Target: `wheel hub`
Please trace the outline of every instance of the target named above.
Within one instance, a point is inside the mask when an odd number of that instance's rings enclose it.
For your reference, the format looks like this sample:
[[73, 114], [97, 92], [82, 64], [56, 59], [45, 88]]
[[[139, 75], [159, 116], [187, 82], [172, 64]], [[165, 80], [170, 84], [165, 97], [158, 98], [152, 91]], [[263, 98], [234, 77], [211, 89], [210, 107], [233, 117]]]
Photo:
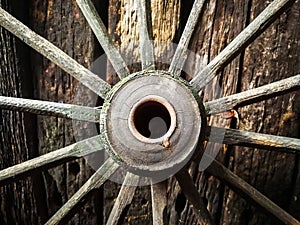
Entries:
[[133, 75], [117, 84], [106, 100], [102, 109], [100, 130], [108, 151], [111, 157], [134, 173], [142, 173], [143, 176], [152, 176], [155, 172], [155, 177], [172, 175], [184, 166], [192, 156], [199, 139], [200, 133], [204, 126], [202, 126], [204, 113], [200, 108], [202, 108], [202, 104], [198, 97], [194, 95], [191, 90], [185, 82], [181, 80], [175, 79], [166, 72], [160, 71], [147, 72], [143, 71]]

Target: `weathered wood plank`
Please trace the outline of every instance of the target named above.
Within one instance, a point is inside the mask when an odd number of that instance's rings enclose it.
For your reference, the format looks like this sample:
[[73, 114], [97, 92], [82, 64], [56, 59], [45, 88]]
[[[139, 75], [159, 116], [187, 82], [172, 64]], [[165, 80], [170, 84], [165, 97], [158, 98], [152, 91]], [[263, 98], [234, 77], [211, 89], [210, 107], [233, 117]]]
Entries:
[[[205, 3], [205, 7], [203, 11], [203, 15], [199, 20], [189, 46], [190, 49], [198, 55], [194, 56], [190, 54], [183, 69], [189, 71], [183, 74], [188, 79], [190, 79], [205, 67], [229, 43], [242, 31], [247, 24], [247, 11], [249, 4], [249, 0], [241, 1], [233, 1], [221, 0], [223, 1], [210, 0]], [[222, 216], [223, 212], [227, 210], [221, 207], [223, 202], [228, 197], [223, 197], [223, 189], [224, 185], [217, 179], [212, 177], [208, 177], [203, 174], [199, 174], [195, 180], [197, 188], [207, 203], [209, 211], [213, 219], [216, 224], [226, 224]], [[205, 87], [204, 94], [204, 101], [208, 101], [214, 99], [219, 98], [220, 94], [219, 90], [221, 90], [223, 95], [230, 95], [236, 92], [238, 85], [240, 70], [237, 68], [241, 68], [240, 61], [240, 57], [237, 57], [232, 63], [222, 70], [222, 74], [216, 79]], [[192, 206], [186, 206], [183, 210], [181, 218], [185, 224], [192, 224], [195, 220], [192, 214]], [[223, 145], [215, 144], [210, 144], [209, 149], [213, 152], [220, 152], [217, 156], [218, 160], [226, 163], [227, 157], [227, 152], [220, 150]], [[220, 119], [220, 117], [209, 117], [209, 124], [215, 126], [226, 127], [231, 124], [231, 119]]]
[[168, 71], [176, 76], [180, 76], [181, 70], [182, 70], [186, 60], [188, 56], [187, 54], [188, 46], [190, 42], [190, 40], [194, 31], [205, 2], [205, 0], [195, 0], [193, 6], [191, 12], [190, 12], [188, 20], [175, 52]]
[[108, 225], [116, 225], [121, 223], [120, 218], [122, 214], [126, 212], [126, 210], [130, 205], [134, 196], [140, 178], [136, 175], [128, 172], [126, 175], [125, 179], [119, 193], [109, 217], [106, 223]]
[[88, 155], [100, 150], [103, 150], [104, 147], [101, 142], [100, 136], [95, 136], [95, 137], [81, 141], [71, 145], [55, 151], [45, 154], [35, 158], [5, 169], [0, 171], [0, 185], [8, 181], [13, 181], [19, 179], [19, 176], [33, 172], [39, 170], [43, 168], [49, 168], [54, 165], [57, 165], [57, 163]]
[[193, 206], [193, 210], [196, 217], [197, 217], [198, 223], [203, 224], [213, 224], [211, 216], [206, 207], [190, 175], [186, 169], [183, 169], [175, 175], [176, 178], [181, 188], [187, 199]]
[[57, 224], [65, 218], [71, 210], [85, 198], [85, 196], [94, 189], [99, 188], [119, 167], [120, 166], [116, 163], [115, 163], [113, 159], [109, 158], [89, 179], [60, 209], [49, 219], [45, 225], [53, 225]]
[[286, 212], [257, 190], [245, 181], [233, 173], [216, 160], [214, 160], [210, 166], [206, 169], [209, 173], [218, 178], [227, 184], [231, 188], [238, 193], [251, 202], [253, 202], [271, 214], [283, 223], [287, 225], [293, 225], [300, 224], [300, 222]]
[[[244, 55], [241, 55], [243, 61], [238, 71], [240, 73], [237, 91], [241, 92], [298, 74], [300, 70], [299, 57], [299, 20], [300, 2], [297, 1], [284, 13], [254, 42], [245, 49]], [[236, 174], [260, 191], [285, 210], [292, 214], [296, 219], [300, 220], [300, 213], [290, 211], [292, 204], [296, 205], [299, 210], [300, 207], [299, 201], [295, 201], [295, 196], [299, 196], [299, 191], [297, 191], [297, 177], [293, 175], [298, 170], [299, 158], [297, 154], [286, 154], [285, 152], [265, 151], [251, 147], [229, 147], [226, 152], [228, 157], [228, 167]], [[299, 115], [298, 110], [300, 105], [298, 100], [300, 95], [300, 91], [296, 91], [287, 94], [238, 108], [239, 118], [238, 126], [240, 130], [252, 131], [258, 133], [273, 134], [288, 137], [299, 137]], [[224, 211], [222, 220], [228, 224], [250, 224], [271, 225], [279, 223], [268, 215], [261, 213], [262, 209], [254, 207], [239, 195], [232, 190], [225, 190], [224, 203]], [[269, 3], [258, 0], [252, 0], [248, 12], [249, 21], [256, 17], [265, 7]], [[252, 216], [247, 218], [247, 215], [250, 209]], [[224, 72], [231, 76], [231, 72]], [[232, 84], [227, 81], [228, 85]]]
[[[253, 147], [271, 150], [274, 151], [282, 151], [292, 153], [296, 153], [300, 154], [300, 139], [271, 135], [253, 132], [222, 128], [213, 127], [213, 132], [214, 133], [210, 134], [210, 128], [207, 129], [207, 137], [211, 136], [212, 138], [209, 139], [210, 142], [215, 142], [219, 143], [221, 141], [225, 144], [236, 145], [240, 146]], [[221, 135], [224, 135], [224, 140], [219, 140]]]
[[152, 206], [152, 212], [153, 224], [158, 225], [164, 225], [168, 224], [167, 214], [167, 182], [165, 181], [162, 182], [154, 184], [151, 184], [151, 188]]
[[0, 25], [12, 33], [19, 38], [28, 45], [53, 62], [65, 71], [71, 75], [78, 80], [87, 87], [103, 98], [105, 98], [107, 93], [110, 89], [109, 85], [97, 75], [93, 73], [78, 63], [60, 49], [45, 39], [34, 32], [25, 25], [1, 8], [0, 9]]
[[[105, 79], [105, 70], [98, 68], [99, 62], [93, 60], [101, 53], [96, 39], [75, 1], [71, 1], [57, 0], [53, 1], [43, 0], [31, 1], [30, 7], [30, 28], [52, 43], [73, 58], [80, 64], [87, 68], [91, 68], [95, 74], [100, 75], [102, 79]], [[40, 99], [55, 102], [61, 102], [79, 105], [94, 107], [101, 104], [101, 99], [97, 105], [97, 95], [90, 90], [46, 58], [42, 56], [35, 51], [31, 51], [31, 64], [35, 87], [30, 91], [34, 91], [34, 99]], [[84, 184], [95, 171], [91, 167], [95, 166], [96, 162], [102, 163], [104, 159], [104, 150], [84, 158], [72, 160], [49, 169], [43, 171], [42, 184], [36, 184], [38, 190], [45, 190], [45, 194], [44, 198], [40, 200], [42, 207], [47, 213], [46, 219], [42, 222], [43, 224]], [[73, 143], [97, 135], [96, 124], [92, 123], [46, 116], [37, 116], [37, 128], [34, 133], [38, 139], [38, 143], [33, 147], [38, 149], [40, 155], [44, 155], [50, 150], [60, 149]], [[76, 214], [68, 219], [69, 224], [93, 224], [102, 219], [103, 204], [98, 204], [102, 201], [101, 192], [93, 191], [88, 199], [86, 204], [76, 208]]]
[[100, 114], [100, 109], [96, 108], [81, 106], [70, 104], [59, 103], [44, 101], [19, 98], [0, 96], [0, 108], [9, 110], [13, 110], [32, 113], [40, 115], [55, 116], [63, 118], [67, 118], [74, 119], [82, 121], [95, 122], [99, 122]]
[[[39, 200], [43, 198], [44, 191], [40, 189], [38, 193], [36, 189], [40, 187], [37, 181], [38, 173], [26, 179], [19, 180], [15, 183], [9, 184], [0, 187], [0, 225], [20, 224], [27, 225], [40, 224], [46, 213], [44, 208], [39, 206]], [[7, 168], [35, 156], [38, 152], [35, 143], [35, 118], [28, 114], [4, 110], [0, 110], [0, 170]], [[0, 95], [19, 97], [32, 97], [32, 93], [29, 91], [33, 77], [30, 69], [29, 48], [21, 43], [22, 42], [0, 26]], [[28, 2], [4, 1], [0, 1], [0, 6], [17, 16], [25, 19], [29, 9], [30, 8]]]
[[274, 0], [264, 9], [244, 30], [216, 57], [192, 79], [190, 83], [198, 90], [202, 88], [208, 83], [216, 76], [217, 72], [223, 68], [239, 53], [243, 50], [257, 37], [270, 25], [272, 21], [278, 17], [278, 16], [288, 4], [291, 4], [295, 0]]
[[266, 85], [239, 93], [204, 103], [205, 108], [208, 115], [222, 112], [228, 110], [232, 109], [238, 106], [242, 106], [260, 101], [265, 100], [269, 98], [290, 92], [294, 91], [300, 88], [300, 74], [295, 76], [288, 78]]
[[105, 26], [97, 12], [97, 11], [91, 0], [76, 0], [76, 1], [78, 5], [85, 17], [98, 40], [114, 68], [120, 79], [124, 78], [130, 74], [129, 70], [127, 67], [118, 50], [114, 45], [112, 41], [112, 39], [109, 35]]
[[155, 66], [154, 62], [155, 62], [153, 50], [152, 37], [152, 31], [151, 10], [151, 1], [145, 0], [139, 0], [137, 1], [138, 5], [138, 10], [137, 16], [138, 14], [138, 19], [139, 41], [140, 52], [142, 64], [142, 69], [147, 70], [154, 70]]

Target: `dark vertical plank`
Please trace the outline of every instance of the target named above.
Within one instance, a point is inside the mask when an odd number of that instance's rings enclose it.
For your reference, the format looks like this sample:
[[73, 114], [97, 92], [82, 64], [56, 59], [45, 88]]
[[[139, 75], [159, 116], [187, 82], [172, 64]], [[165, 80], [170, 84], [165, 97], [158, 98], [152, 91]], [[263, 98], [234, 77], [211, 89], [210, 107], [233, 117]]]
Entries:
[[[218, 78], [213, 81], [206, 90], [212, 89], [214, 92], [205, 91], [205, 99], [213, 99], [219, 96], [215, 88], [220, 84], [224, 96], [256, 87], [297, 74], [299, 70], [299, 55], [295, 52], [299, 51], [299, 26], [299, 2], [296, 2], [291, 10], [281, 16], [266, 32], [262, 37], [257, 40], [219, 74]], [[287, 211], [290, 203], [295, 212], [299, 193], [295, 185], [297, 172], [296, 157], [278, 153], [265, 152], [257, 149], [241, 148], [235, 151], [233, 147], [218, 145], [213, 151], [219, 151], [218, 160], [222, 162], [245, 180], [265, 194]], [[192, 69], [200, 70], [208, 63], [250, 22], [266, 7], [267, 3], [256, 1], [210, 1], [207, 7], [198, 30], [194, 36], [193, 42], [190, 48], [199, 54], [198, 60], [192, 60], [186, 65], [187, 69]], [[295, 93], [276, 98], [239, 109], [240, 122], [229, 119], [210, 118], [210, 123], [220, 126], [239, 128], [245, 130], [294, 137], [299, 137], [299, 102], [295, 100], [300, 97]], [[221, 224], [271, 224], [272, 220], [253, 207], [246, 201], [210, 176], [200, 174], [197, 179], [202, 191], [202, 195], [206, 197], [215, 220]], [[300, 214], [294, 213], [294, 217]], [[188, 220], [185, 224], [189, 224]]]
[[[31, 86], [32, 77], [30, 77], [29, 62], [28, 57], [29, 53], [29, 49], [4, 29], [0, 28], [0, 95], [18, 97], [32, 97]], [[23, 113], [0, 110], [0, 170], [24, 161], [36, 154], [34, 147], [34, 117]], [[0, 224], [38, 224], [42, 215], [42, 211], [38, 211], [34, 194], [34, 188], [32, 184], [33, 179], [29, 178], [10, 184], [0, 187]], [[26, 21], [28, 17], [26, 10], [28, 8], [27, 4], [20, 1], [18, 5], [11, 1], [1, 0], [0, 6], [9, 11], [14, 15], [21, 19]]]
[[[283, 14], [265, 33], [246, 50], [243, 61], [242, 76], [240, 76], [240, 91], [270, 83], [296, 74], [300, 71], [299, 58], [299, 33], [300, 29], [299, 16], [300, 4], [298, 0], [288, 12]], [[298, 163], [296, 156], [282, 153], [276, 153], [250, 148], [243, 148], [232, 152], [233, 165], [233, 172], [247, 181], [285, 210], [289, 210], [290, 205], [293, 205], [295, 210], [298, 201], [298, 211], [299, 209], [299, 201], [295, 200], [299, 194], [299, 190], [293, 193], [293, 189], [298, 188], [295, 186]], [[240, 116], [240, 129], [258, 132], [299, 138], [299, 95], [297, 93], [292, 93], [261, 102], [248, 106], [240, 108], [239, 112]], [[272, 220], [260, 212], [260, 210], [252, 207], [242, 199], [230, 191], [224, 206], [232, 210], [225, 210], [224, 219], [229, 224], [238, 222], [252, 224], [273, 224]], [[250, 21], [267, 5], [259, 1], [253, 0], [249, 14]], [[292, 215], [299, 218], [299, 214], [291, 211]], [[254, 216], [248, 217], [249, 213]]]
[[[60, 48], [70, 56], [87, 68], [91, 68], [95, 55], [95, 41], [90, 28], [75, 1], [65, 1], [61, 0], [55, 1], [38, 0], [32, 1], [31, 14], [31, 28]], [[77, 104], [89, 106], [96, 106], [97, 97], [85, 87], [80, 86], [78, 82], [49, 61], [34, 52], [32, 54], [32, 68], [35, 79], [35, 98], [43, 100]], [[94, 171], [85, 160], [81, 159], [68, 163], [62, 165], [44, 172], [43, 176], [45, 183], [45, 187], [40, 187], [46, 189], [46, 201], [43, 206], [47, 208], [50, 218], [82, 185], [91, 175]], [[54, 150], [73, 143], [87, 137], [94, 135], [96, 131], [95, 125], [92, 123], [79, 122], [73, 123], [71, 120], [38, 116], [38, 123], [39, 153], [43, 154], [50, 149]], [[70, 221], [70, 224], [92, 224], [101, 223], [102, 218], [101, 197], [98, 191], [96, 195], [87, 202]]]
[[[189, 49], [197, 54], [197, 56], [190, 55], [185, 66], [187, 80], [192, 78], [197, 72], [202, 70], [231, 40], [240, 33], [247, 23], [247, 8], [250, 1], [232, 1], [208, 1], [204, 9], [203, 16], [200, 18], [198, 26], [192, 38]], [[212, 100], [224, 96], [236, 93], [241, 66], [241, 58], [238, 57], [222, 71], [215, 80], [206, 86], [204, 93], [204, 101]], [[222, 224], [221, 218], [223, 211], [223, 195], [226, 190], [224, 185], [218, 180], [210, 176], [206, 176], [204, 172], [197, 175], [196, 182], [203, 198], [208, 202], [209, 210], [212, 215], [214, 222]], [[210, 152], [218, 152], [217, 159], [228, 166], [230, 150], [219, 144], [215, 144], [210, 146]], [[209, 117], [209, 125], [214, 125], [220, 127], [229, 127], [231, 124], [231, 119], [225, 119], [221, 117]], [[192, 222], [192, 217], [186, 216], [184, 225]], [[191, 209], [185, 209], [186, 212], [193, 213]]]

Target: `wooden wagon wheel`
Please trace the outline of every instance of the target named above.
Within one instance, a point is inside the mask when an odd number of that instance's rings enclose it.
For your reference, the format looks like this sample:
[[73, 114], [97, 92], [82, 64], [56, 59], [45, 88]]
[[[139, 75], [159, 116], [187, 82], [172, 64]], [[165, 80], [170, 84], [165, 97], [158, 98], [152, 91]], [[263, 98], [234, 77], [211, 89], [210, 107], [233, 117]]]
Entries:
[[[180, 74], [186, 59], [188, 45], [205, 1], [201, 0], [195, 1], [182, 36], [168, 71], [155, 70], [153, 49], [148, 30], [147, 4], [145, 0], [138, 0], [138, 24], [140, 35], [140, 49], [143, 71], [131, 74], [121, 56], [111, 40], [102, 22], [90, 0], [76, 0], [78, 4], [117, 73], [121, 81], [113, 88], [95, 74], [82, 66], [54, 45], [35, 33], [0, 7], [0, 25], [9, 31], [85, 85], [105, 100], [102, 110], [95, 108], [33, 100], [0, 96], [0, 108], [68, 118], [85, 121], [100, 122], [101, 134], [5, 169], [0, 172], [0, 184], [12, 181], [35, 170], [49, 168], [52, 164], [84, 156], [105, 149], [111, 156], [69, 200], [57, 213], [50, 218], [47, 224], [58, 224], [94, 189], [98, 188], [122, 166], [128, 171], [118, 197], [106, 224], [117, 224], [123, 210], [131, 201], [141, 176], [150, 177], [151, 183], [153, 224], [164, 224], [164, 209], [166, 205], [166, 191], [164, 183], [158, 183], [170, 175], [175, 176], [188, 200], [193, 206], [194, 212], [200, 223], [213, 224], [211, 218], [188, 172], [186, 165], [200, 158], [205, 157], [202, 146], [212, 131], [217, 135], [224, 130], [206, 126], [206, 116], [221, 112], [219, 103], [226, 105], [221, 110], [229, 110], [236, 106], [249, 104], [298, 89], [300, 85], [300, 74], [274, 83], [219, 99], [202, 103], [197, 93], [216, 76], [217, 72], [224, 68], [231, 60], [265, 30], [268, 25], [293, 1], [289, 0], [275, 0], [216, 57], [198, 74], [189, 82], [182, 80]], [[207, 169], [208, 172], [220, 179], [233, 189], [261, 207], [285, 224], [299, 224], [298, 221], [213, 158], [212, 163]], [[223, 143], [244, 146], [253, 146], [270, 149], [283, 149], [289, 153], [300, 153], [300, 140], [296, 139], [230, 129], [226, 129]], [[150, 136], [147, 130], [150, 120], [154, 117], [161, 117], [169, 127], [166, 132], [154, 137]], [[209, 139], [209, 141], [218, 141], [218, 139]]]

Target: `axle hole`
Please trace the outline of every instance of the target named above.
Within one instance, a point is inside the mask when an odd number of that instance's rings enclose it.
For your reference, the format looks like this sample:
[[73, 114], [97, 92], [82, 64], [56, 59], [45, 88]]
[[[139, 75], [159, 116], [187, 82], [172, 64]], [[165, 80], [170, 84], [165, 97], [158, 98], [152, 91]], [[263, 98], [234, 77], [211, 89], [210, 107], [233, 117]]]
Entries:
[[154, 139], [160, 138], [161, 137], [165, 135], [168, 131], [171, 125], [171, 118], [170, 114], [167, 109], [164, 105], [158, 102], [154, 101], [147, 101], [138, 106], [137, 107], [133, 115], [133, 119], [134, 125], [137, 131], [143, 136], [147, 138]]

